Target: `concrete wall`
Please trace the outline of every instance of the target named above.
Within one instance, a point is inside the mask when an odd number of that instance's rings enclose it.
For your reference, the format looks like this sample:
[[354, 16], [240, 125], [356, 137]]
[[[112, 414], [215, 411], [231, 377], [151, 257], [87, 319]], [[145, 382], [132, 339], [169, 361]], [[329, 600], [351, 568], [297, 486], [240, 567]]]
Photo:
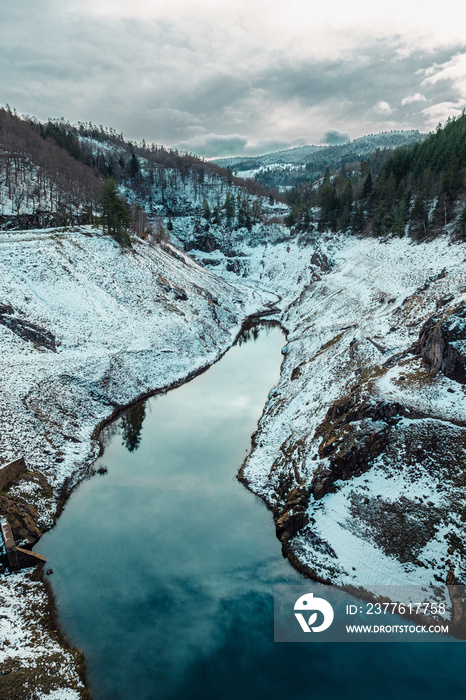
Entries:
[[0, 492], [5, 490], [18, 481], [27, 471], [25, 461], [23, 457], [21, 457], [7, 464], [0, 466]]

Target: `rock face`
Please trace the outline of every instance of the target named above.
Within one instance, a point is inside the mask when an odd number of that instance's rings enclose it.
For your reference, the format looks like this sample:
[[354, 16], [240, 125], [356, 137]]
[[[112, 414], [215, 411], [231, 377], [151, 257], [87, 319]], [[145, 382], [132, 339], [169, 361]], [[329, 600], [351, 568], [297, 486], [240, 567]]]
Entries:
[[349, 449], [337, 450], [329, 457], [330, 467], [319, 467], [316, 471], [310, 487], [314, 497], [317, 501], [332, 491], [335, 482], [340, 480], [347, 481], [354, 477], [360, 476], [369, 470], [373, 461], [385, 450], [389, 440], [389, 432], [386, 428], [378, 431], [369, 432], [356, 444], [352, 444]]
[[31, 545], [36, 543], [43, 536], [36, 523], [39, 519], [39, 515], [36, 508], [22, 499], [14, 499], [4, 496], [0, 496], [0, 513], [5, 516], [10, 524], [16, 542], [26, 542]]
[[39, 515], [37, 509], [32, 505], [27, 503], [23, 498], [11, 497], [0, 495], [0, 514], [6, 518], [10, 524], [14, 538], [16, 542], [24, 542], [30, 545], [34, 544], [41, 538], [42, 533], [37, 526]]
[[321, 271], [326, 272], [330, 270], [331, 264], [326, 254], [324, 253], [314, 252], [311, 258], [311, 264], [320, 267]]
[[[369, 470], [375, 458], [382, 454], [388, 445], [392, 428], [404, 417], [411, 419], [424, 417], [421, 413], [410, 409], [398, 402], [365, 399], [361, 398], [356, 389], [355, 393], [335, 401], [329, 409], [323, 422], [317, 427], [315, 437], [323, 437], [319, 447], [319, 456], [321, 460], [328, 458], [328, 466], [321, 466], [316, 469], [311, 485], [311, 493], [317, 501], [333, 490], [333, 484], [339, 480], [345, 481], [361, 475]], [[357, 428], [352, 424], [358, 424]]]
[[37, 503], [52, 497], [52, 489], [44, 475], [38, 471], [26, 471], [25, 459], [21, 458], [4, 467], [17, 467], [13, 475], [10, 470], [11, 481], [0, 490], [0, 512], [0, 516], [8, 520], [16, 543], [22, 543], [28, 545], [34, 545], [42, 536], [40, 520], [40, 514], [34, 503], [35, 498]]
[[466, 305], [459, 305], [447, 314], [433, 316], [422, 326], [419, 337], [419, 353], [427, 365], [435, 372], [441, 371], [445, 376], [462, 384], [466, 384]]
[[36, 346], [42, 347], [50, 350], [56, 353], [56, 341], [54, 336], [51, 332], [32, 322], [17, 316], [18, 312], [9, 304], [0, 304], [0, 323], [10, 329], [16, 335], [22, 339], [31, 342]]
[[186, 244], [186, 250], [196, 249], [205, 252], [210, 253], [214, 251], [219, 249], [219, 243], [215, 237], [216, 236], [206, 233], [204, 234], [199, 234], [193, 241]]
[[309, 488], [298, 486], [289, 493], [286, 504], [276, 519], [276, 533], [278, 538], [283, 542], [287, 541], [308, 524], [309, 520], [307, 512], [309, 501]]

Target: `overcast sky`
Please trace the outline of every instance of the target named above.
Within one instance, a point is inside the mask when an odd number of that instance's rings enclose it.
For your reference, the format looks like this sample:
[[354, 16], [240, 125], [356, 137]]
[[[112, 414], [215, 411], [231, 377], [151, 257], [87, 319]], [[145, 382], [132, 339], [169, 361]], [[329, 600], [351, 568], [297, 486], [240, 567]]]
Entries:
[[2, 2], [0, 26], [0, 102], [42, 119], [63, 116], [72, 121], [90, 121], [115, 128], [129, 138], [184, 148], [208, 157], [219, 155], [245, 155], [309, 143], [329, 143], [390, 129], [430, 130], [448, 117], [459, 114], [466, 104], [466, 44], [459, 0], [444, 0], [436, 5], [419, 0], [391, 0], [380, 6], [372, 0], [320, 2], [318, 9], [308, 0], [171, 0], [170, 4], [157, 0], [19, 0]]

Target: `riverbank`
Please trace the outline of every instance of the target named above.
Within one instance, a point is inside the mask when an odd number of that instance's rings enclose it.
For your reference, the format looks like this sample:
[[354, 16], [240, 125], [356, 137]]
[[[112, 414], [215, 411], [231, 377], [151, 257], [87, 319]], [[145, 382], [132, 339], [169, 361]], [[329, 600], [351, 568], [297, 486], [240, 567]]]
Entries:
[[288, 332], [280, 383], [269, 399], [254, 439], [254, 447], [240, 474], [243, 481], [271, 507], [285, 554], [297, 569], [316, 580], [368, 590], [378, 582], [425, 586], [435, 598], [435, 586], [465, 581], [464, 534], [466, 455], [466, 399], [463, 373], [466, 344], [463, 320], [466, 301], [465, 246], [461, 243], [452, 244], [447, 236], [431, 242], [415, 243], [409, 239], [350, 239], [336, 236], [325, 248], [325, 268], [315, 265], [313, 283], [286, 310], [281, 319]]
[[[2, 511], [9, 516], [17, 544], [32, 546], [54, 522], [55, 516], [75, 485], [86, 476], [100, 449], [97, 430], [122, 408], [140, 397], [178, 385], [217, 360], [234, 342], [246, 315], [261, 309], [277, 297], [225, 282], [167, 243], [162, 247], [136, 241], [131, 251], [122, 251], [112, 240], [89, 228], [74, 230], [28, 231], [2, 235], [0, 246], [2, 316], [0, 349], [5, 367], [14, 366], [15, 372], [2, 372], [0, 457], [5, 464], [19, 452], [26, 460], [28, 471], [19, 482], [0, 495]], [[0, 633], [0, 665], [11, 672], [0, 678], [0, 688], [15, 688], [16, 698], [42, 698], [59, 687], [60, 699], [85, 697], [86, 690], [78, 672], [83, 660], [72, 650], [61, 647], [59, 636], [47, 628], [50, 600], [42, 583], [26, 572], [1, 578]], [[53, 680], [48, 669], [54, 659]]]

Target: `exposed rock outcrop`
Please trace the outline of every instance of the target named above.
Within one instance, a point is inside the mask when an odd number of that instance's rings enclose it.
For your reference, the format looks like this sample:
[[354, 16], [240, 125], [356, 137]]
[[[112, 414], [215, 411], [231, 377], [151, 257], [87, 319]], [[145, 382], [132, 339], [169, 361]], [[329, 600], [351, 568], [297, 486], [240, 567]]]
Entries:
[[420, 329], [418, 351], [426, 364], [435, 372], [441, 371], [446, 376], [462, 384], [466, 384], [466, 305], [459, 305], [452, 310], [441, 315], [436, 315], [430, 318]]
[[308, 516], [307, 511], [309, 503], [309, 489], [303, 486], [298, 486], [290, 491], [285, 505], [276, 519], [276, 533], [278, 538], [283, 542], [287, 541], [308, 524]]
[[36, 543], [41, 537], [42, 533], [37, 526], [39, 519], [39, 514], [36, 508], [22, 498], [14, 496], [8, 496], [0, 495], [0, 515], [5, 517], [10, 524], [15, 541], [32, 545]]
[[24, 458], [21, 457], [7, 464], [0, 465], [0, 491], [4, 491], [17, 482], [26, 472], [26, 466]]
[[0, 304], [0, 324], [5, 326], [22, 339], [32, 342], [35, 346], [39, 346], [56, 352], [56, 341], [54, 336], [51, 332], [32, 322], [18, 316], [14, 308], [9, 304]]
[[331, 269], [331, 264], [327, 256], [323, 253], [318, 252], [314, 252], [311, 258], [311, 264], [315, 265], [321, 269], [321, 271], [326, 272]]
[[[323, 437], [319, 447], [319, 458], [329, 458], [329, 466], [323, 464], [316, 469], [311, 485], [311, 492], [317, 500], [333, 490], [333, 484], [338, 480], [348, 480], [355, 476], [359, 476], [369, 470], [374, 459], [380, 455], [388, 445], [391, 427], [396, 425], [403, 417], [416, 418], [421, 416], [398, 402], [367, 400], [362, 399], [357, 392], [334, 402], [327, 412], [325, 419], [316, 430], [315, 437]], [[386, 424], [373, 429], [371, 427], [371, 422]], [[358, 429], [351, 425], [358, 422]]]
[[369, 470], [374, 459], [384, 451], [389, 441], [389, 428], [377, 431], [367, 432], [364, 436], [354, 436], [349, 447], [344, 446], [338, 448], [335, 440], [332, 444], [324, 443], [321, 455], [330, 454], [330, 467], [321, 466], [316, 471], [312, 480], [311, 489], [315, 499], [319, 499], [333, 490], [334, 483], [339, 480], [347, 480], [361, 475]]
[[196, 249], [205, 252], [210, 253], [216, 250], [220, 250], [220, 245], [218, 241], [214, 235], [207, 233], [203, 233], [205, 234], [200, 234], [192, 241], [187, 242], [184, 248], [188, 251], [192, 249]]

